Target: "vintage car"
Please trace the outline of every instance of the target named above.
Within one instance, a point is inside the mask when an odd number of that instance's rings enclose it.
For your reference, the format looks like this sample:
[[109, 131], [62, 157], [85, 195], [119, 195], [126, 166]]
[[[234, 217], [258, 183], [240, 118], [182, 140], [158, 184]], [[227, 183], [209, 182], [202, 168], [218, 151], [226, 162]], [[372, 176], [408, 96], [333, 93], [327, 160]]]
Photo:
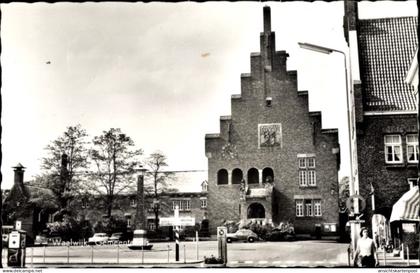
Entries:
[[240, 229], [234, 233], [228, 233], [226, 239], [228, 243], [230, 243], [234, 241], [243, 241], [252, 243], [253, 242], [259, 240], [259, 239], [258, 235], [251, 230], [249, 229]]

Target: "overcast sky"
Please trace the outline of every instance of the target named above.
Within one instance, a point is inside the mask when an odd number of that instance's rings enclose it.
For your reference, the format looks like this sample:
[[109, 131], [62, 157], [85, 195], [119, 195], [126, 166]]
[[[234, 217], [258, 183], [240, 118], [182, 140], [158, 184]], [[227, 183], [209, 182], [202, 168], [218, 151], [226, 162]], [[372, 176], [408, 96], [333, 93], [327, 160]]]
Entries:
[[[325, 55], [300, 49], [296, 42], [307, 42], [347, 51], [342, 29], [343, 1], [330, 3], [323, 2], [309, 3], [305, 2], [267, 3], [251, 2], [229, 3], [88, 3], [24, 4], [18, 3], [2, 4], [1, 38], [2, 42], [2, 116], [3, 188], [10, 188], [13, 180], [12, 167], [19, 162], [26, 167], [26, 179], [41, 173], [40, 164], [47, 144], [62, 134], [66, 127], [80, 123], [88, 132], [91, 138], [112, 127], [120, 128], [134, 140], [138, 148], [142, 148], [147, 155], [158, 149], [168, 156], [169, 170], [207, 170], [207, 161], [204, 151], [204, 134], [219, 132], [219, 115], [231, 115], [230, 95], [240, 93], [240, 74], [249, 72], [250, 52], [259, 52], [259, 34], [263, 29], [262, 7], [269, 4], [272, 14], [272, 30], [276, 32], [276, 49], [289, 52], [288, 70], [298, 70], [299, 90], [309, 90], [310, 111], [323, 111], [323, 128], [339, 128], [342, 153], [342, 168], [339, 176], [348, 175], [344, 71], [342, 56], [338, 54]], [[360, 18], [374, 18], [394, 16], [417, 16], [416, 1], [400, 2], [382, 1], [359, 3]]]

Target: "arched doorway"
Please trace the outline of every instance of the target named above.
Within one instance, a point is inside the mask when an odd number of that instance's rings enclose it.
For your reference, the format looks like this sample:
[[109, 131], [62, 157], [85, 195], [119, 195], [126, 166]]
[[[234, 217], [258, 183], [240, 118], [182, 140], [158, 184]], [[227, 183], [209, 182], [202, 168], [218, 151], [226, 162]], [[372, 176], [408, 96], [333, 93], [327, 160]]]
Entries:
[[259, 203], [252, 203], [248, 208], [247, 213], [247, 217], [248, 219], [257, 218], [265, 218], [265, 211], [264, 206]]

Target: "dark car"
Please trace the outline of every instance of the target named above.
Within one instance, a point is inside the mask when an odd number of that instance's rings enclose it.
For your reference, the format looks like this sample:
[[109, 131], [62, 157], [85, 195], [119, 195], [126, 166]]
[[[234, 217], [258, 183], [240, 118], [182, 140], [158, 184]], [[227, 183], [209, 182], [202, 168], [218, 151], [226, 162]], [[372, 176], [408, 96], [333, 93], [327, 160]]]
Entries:
[[226, 239], [228, 243], [230, 243], [234, 241], [244, 241], [252, 243], [253, 242], [259, 240], [259, 239], [258, 235], [251, 230], [247, 229], [240, 229], [234, 233], [228, 233]]
[[296, 239], [295, 236], [294, 232], [277, 229], [273, 229], [273, 230], [266, 234], [265, 239], [268, 241], [292, 241]]

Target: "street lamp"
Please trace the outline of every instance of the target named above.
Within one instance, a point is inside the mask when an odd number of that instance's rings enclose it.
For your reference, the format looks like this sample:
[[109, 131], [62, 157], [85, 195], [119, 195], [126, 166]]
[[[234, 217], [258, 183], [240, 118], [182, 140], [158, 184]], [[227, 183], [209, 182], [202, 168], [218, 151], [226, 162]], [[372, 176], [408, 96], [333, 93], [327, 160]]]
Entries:
[[343, 51], [325, 47], [320, 46], [308, 43], [302, 43], [300, 42], [298, 43], [301, 48], [321, 53], [326, 54], [330, 54], [336, 52], [342, 54], [344, 58], [344, 64], [346, 85], [346, 93], [347, 111], [348, 133], [349, 148], [350, 160], [350, 183], [349, 185], [350, 195], [354, 195], [356, 193], [356, 189], [354, 188], [353, 179], [353, 170], [352, 141], [352, 137], [351, 133], [352, 131], [350, 111], [349, 98], [348, 79], [346, 55]]
[[[350, 197], [358, 193], [358, 187], [355, 187], [354, 183], [353, 170], [353, 160], [352, 137], [352, 133], [353, 131], [350, 112], [349, 96], [348, 79], [347, 64], [346, 55], [343, 51], [312, 44], [308, 43], [302, 43], [300, 42], [298, 43], [301, 48], [329, 55], [334, 52], [339, 53], [343, 55], [344, 63], [345, 76], [346, 86], [346, 93], [347, 111], [348, 133], [349, 148], [350, 162], [350, 180], [349, 185]], [[351, 233], [353, 249], [355, 249], [355, 240], [357, 235], [356, 231], [356, 227], [352, 225], [351, 228]], [[359, 213], [358, 202], [353, 202], [354, 206], [354, 213]]]

